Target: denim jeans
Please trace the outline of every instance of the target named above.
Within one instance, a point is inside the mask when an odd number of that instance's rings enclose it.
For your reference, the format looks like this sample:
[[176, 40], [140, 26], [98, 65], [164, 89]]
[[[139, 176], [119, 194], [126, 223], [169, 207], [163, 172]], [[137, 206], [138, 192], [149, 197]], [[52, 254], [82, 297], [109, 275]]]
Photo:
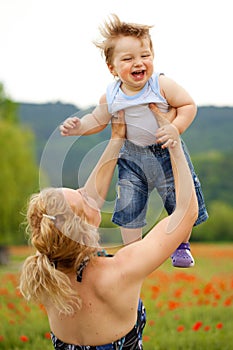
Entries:
[[[139, 228], [146, 225], [146, 215], [149, 196], [153, 189], [156, 189], [161, 197], [165, 208], [168, 214], [172, 213], [176, 205], [174, 179], [172, 169], [170, 157], [168, 149], [162, 149], [161, 145], [155, 144], [143, 147], [126, 140], [120, 152], [118, 163], [118, 173], [117, 196], [112, 221], [116, 224], [128, 228]], [[196, 174], [187, 149], [182, 140], [182, 146], [193, 177], [199, 208], [199, 214], [194, 226], [206, 221], [208, 217], [200, 182]]]

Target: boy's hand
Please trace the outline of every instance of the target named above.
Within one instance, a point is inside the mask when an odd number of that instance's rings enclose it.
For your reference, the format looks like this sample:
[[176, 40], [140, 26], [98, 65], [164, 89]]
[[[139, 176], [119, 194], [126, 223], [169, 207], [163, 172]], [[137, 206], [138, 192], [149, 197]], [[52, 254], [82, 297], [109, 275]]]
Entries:
[[159, 125], [159, 128], [156, 133], [156, 139], [158, 143], [162, 143], [162, 148], [174, 148], [180, 140], [179, 135], [178, 129], [165, 117], [169, 113], [174, 114], [173, 108], [167, 113], [162, 113], [159, 109], [155, 104], [150, 104], [149, 106], [155, 117]]
[[59, 129], [62, 136], [72, 136], [79, 135], [78, 131], [79, 131], [81, 124], [81, 122], [79, 118], [77, 117], [69, 117], [60, 125]]

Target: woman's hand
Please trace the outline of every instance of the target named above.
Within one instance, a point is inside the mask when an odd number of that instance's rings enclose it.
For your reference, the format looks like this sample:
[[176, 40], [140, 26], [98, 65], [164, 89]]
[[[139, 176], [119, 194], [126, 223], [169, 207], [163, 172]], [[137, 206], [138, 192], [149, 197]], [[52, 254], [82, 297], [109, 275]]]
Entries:
[[114, 174], [115, 167], [117, 163], [119, 152], [124, 142], [126, 130], [126, 127], [124, 117], [124, 111], [120, 111], [117, 118], [112, 118], [111, 126], [112, 128], [112, 133], [111, 138], [108, 143], [104, 151], [92, 172], [89, 177], [84, 187], [89, 197], [93, 198], [96, 201], [98, 208], [101, 208], [104, 203], [110, 185]]
[[126, 126], [124, 116], [124, 110], [117, 112], [117, 117], [112, 117], [111, 121], [112, 133], [111, 138], [114, 139], [125, 139], [126, 137]]
[[[173, 108], [167, 113], [162, 113], [156, 105], [156, 104], [151, 103], [149, 106], [155, 117], [159, 125], [159, 128], [156, 133], [156, 137], [157, 143], [162, 143], [162, 148], [174, 148], [180, 140], [179, 135], [178, 129], [169, 121], [170, 117], [175, 114], [175, 108]], [[168, 113], [171, 116], [167, 118]]]

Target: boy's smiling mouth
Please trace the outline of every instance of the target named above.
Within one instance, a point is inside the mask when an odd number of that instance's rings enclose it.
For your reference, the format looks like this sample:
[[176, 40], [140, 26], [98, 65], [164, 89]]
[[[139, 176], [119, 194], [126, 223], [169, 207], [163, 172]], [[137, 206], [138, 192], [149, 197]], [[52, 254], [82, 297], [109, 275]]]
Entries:
[[140, 79], [144, 77], [145, 73], [145, 70], [141, 70], [139, 71], [140, 70], [132, 72], [132, 75], [136, 78]]

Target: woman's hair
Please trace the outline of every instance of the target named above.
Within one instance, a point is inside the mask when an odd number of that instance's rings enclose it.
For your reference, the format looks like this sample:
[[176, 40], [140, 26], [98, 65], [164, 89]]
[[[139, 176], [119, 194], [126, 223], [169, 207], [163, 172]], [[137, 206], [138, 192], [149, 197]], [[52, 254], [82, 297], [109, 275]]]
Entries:
[[46, 188], [39, 193], [31, 196], [28, 207], [27, 214], [27, 232], [32, 246], [37, 250], [36, 254], [27, 258], [23, 264], [19, 287], [22, 294], [26, 299], [36, 302], [40, 302], [46, 306], [46, 299], [52, 300], [57, 309], [61, 312], [68, 315], [73, 313], [76, 308], [81, 308], [81, 300], [75, 291], [72, 289], [70, 281], [65, 272], [76, 272], [81, 262], [86, 258], [92, 259], [99, 246], [99, 234], [97, 229], [84, 221], [85, 217], [82, 219], [73, 212], [65, 198], [62, 189], [54, 188]]
[[150, 47], [153, 54], [153, 45], [149, 31], [153, 26], [131, 23], [122, 22], [116, 14], [112, 14], [112, 19], [109, 19], [109, 21], [104, 21], [104, 25], [99, 27], [100, 34], [104, 38], [100, 41], [94, 41], [95, 46], [99, 48], [104, 56], [105, 56], [105, 60], [107, 64], [112, 64], [115, 45], [115, 39], [124, 36], [130, 36], [143, 40], [141, 39], [149, 38]]

